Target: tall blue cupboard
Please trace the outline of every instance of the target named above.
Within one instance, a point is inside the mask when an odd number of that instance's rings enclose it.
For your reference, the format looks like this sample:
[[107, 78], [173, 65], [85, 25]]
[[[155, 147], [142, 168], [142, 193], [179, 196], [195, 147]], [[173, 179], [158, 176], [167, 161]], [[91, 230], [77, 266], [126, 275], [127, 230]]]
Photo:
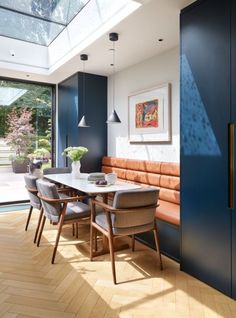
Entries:
[[[57, 137], [58, 135], [57, 151], [58, 165], [61, 166], [70, 165], [69, 160], [61, 155], [62, 151], [69, 146], [83, 146], [88, 148], [88, 152], [81, 160], [81, 172], [95, 172], [101, 170], [102, 157], [107, 154], [107, 126], [106, 122], [107, 118], [107, 77], [93, 74], [79, 72], [66, 79], [62, 82], [58, 84], [58, 122]], [[79, 128], [78, 124], [83, 115], [85, 114], [87, 123], [91, 126], [87, 128]]]
[[236, 96], [236, 5], [234, 0], [199, 0], [182, 10], [181, 15], [181, 111], [181, 248], [181, 269], [185, 271], [230, 296], [236, 299], [236, 231], [235, 166], [235, 146]]

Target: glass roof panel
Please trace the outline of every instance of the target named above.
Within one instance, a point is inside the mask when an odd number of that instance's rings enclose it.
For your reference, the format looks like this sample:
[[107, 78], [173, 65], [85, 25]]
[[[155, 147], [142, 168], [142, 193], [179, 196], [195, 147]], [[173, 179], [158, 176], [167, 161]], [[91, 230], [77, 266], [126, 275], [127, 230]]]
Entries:
[[90, 0], [0, 0], [0, 35], [38, 44], [48, 46], [70, 22]]
[[0, 9], [0, 35], [1, 35], [21, 40], [38, 44], [48, 46], [53, 40], [64, 28], [64, 26], [60, 25], [50, 22], [33, 18], [29, 16], [19, 14], [12, 11], [8, 11], [4, 9]]

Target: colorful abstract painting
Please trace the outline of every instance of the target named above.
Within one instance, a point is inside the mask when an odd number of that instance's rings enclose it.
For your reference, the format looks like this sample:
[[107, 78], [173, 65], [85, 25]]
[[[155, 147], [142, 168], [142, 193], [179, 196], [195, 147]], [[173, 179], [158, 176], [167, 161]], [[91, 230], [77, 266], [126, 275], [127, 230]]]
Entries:
[[130, 94], [128, 98], [129, 115], [128, 117], [129, 141], [132, 143], [138, 143], [171, 142], [171, 113], [170, 108], [171, 86], [169, 83], [166, 83], [155, 87]]
[[138, 128], [157, 128], [158, 126], [158, 99], [152, 99], [154, 100], [146, 101], [141, 103], [137, 103], [135, 106], [135, 127]]

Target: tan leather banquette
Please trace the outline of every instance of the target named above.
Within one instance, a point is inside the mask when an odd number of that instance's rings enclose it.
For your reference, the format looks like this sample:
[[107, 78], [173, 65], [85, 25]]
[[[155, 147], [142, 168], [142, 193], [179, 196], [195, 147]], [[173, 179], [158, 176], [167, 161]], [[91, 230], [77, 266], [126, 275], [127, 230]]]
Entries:
[[179, 164], [175, 163], [151, 161], [130, 159], [111, 157], [103, 157], [102, 164], [102, 172], [108, 173], [113, 172], [117, 173], [118, 178], [126, 181], [140, 184], [143, 186], [152, 186], [160, 188], [159, 199], [159, 205], [156, 210], [156, 218], [171, 224], [179, 226], [180, 222], [180, 173]]

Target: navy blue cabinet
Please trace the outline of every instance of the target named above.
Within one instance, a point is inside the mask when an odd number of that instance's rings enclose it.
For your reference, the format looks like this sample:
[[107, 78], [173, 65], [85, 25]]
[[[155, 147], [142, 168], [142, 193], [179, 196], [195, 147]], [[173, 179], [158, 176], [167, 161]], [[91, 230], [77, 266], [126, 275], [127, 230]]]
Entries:
[[[69, 160], [61, 155], [61, 154], [64, 149], [69, 146], [82, 146], [87, 147], [89, 151], [81, 160], [81, 172], [95, 172], [101, 170], [101, 161], [103, 156], [107, 154], [107, 126], [106, 122], [107, 118], [107, 77], [85, 73], [85, 74], [79, 72], [58, 84], [58, 127], [57, 131], [58, 135], [58, 144], [57, 153], [59, 166], [64, 166], [70, 164]], [[85, 114], [86, 116], [86, 120], [90, 127], [86, 128], [79, 128], [78, 124], [81, 118]]]
[[[233, 121], [235, 124], [236, 118], [236, 2], [232, 0], [231, 23], [231, 77], [231, 87], [230, 85], [231, 93], [231, 105], [232, 105], [231, 109]], [[235, 300], [236, 298], [236, 185], [235, 183], [234, 189], [235, 207], [232, 213], [232, 229], [231, 227], [232, 235], [232, 296]], [[236, 146], [235, 144], [235, 148], [236, 150]], [[236, 143], [236, 138], [235, 141]], [[236, 168], [236, 163], [235, 166]]]
[[230, 183], [233, 171], [229, 165], [230, 158], [229, 123], [235, 123], [236, 117], [236, 63], [235, 59], [236, 47], [235, 39], [236, 35], [236, 7], [233, 0], [200, 0], [181, 11], [181, 269], [236, 299], [236, 257], [235, 253], [236, 247], [236, 211], [231, 205], [229, 194], [230, 190], [234, 185]]

